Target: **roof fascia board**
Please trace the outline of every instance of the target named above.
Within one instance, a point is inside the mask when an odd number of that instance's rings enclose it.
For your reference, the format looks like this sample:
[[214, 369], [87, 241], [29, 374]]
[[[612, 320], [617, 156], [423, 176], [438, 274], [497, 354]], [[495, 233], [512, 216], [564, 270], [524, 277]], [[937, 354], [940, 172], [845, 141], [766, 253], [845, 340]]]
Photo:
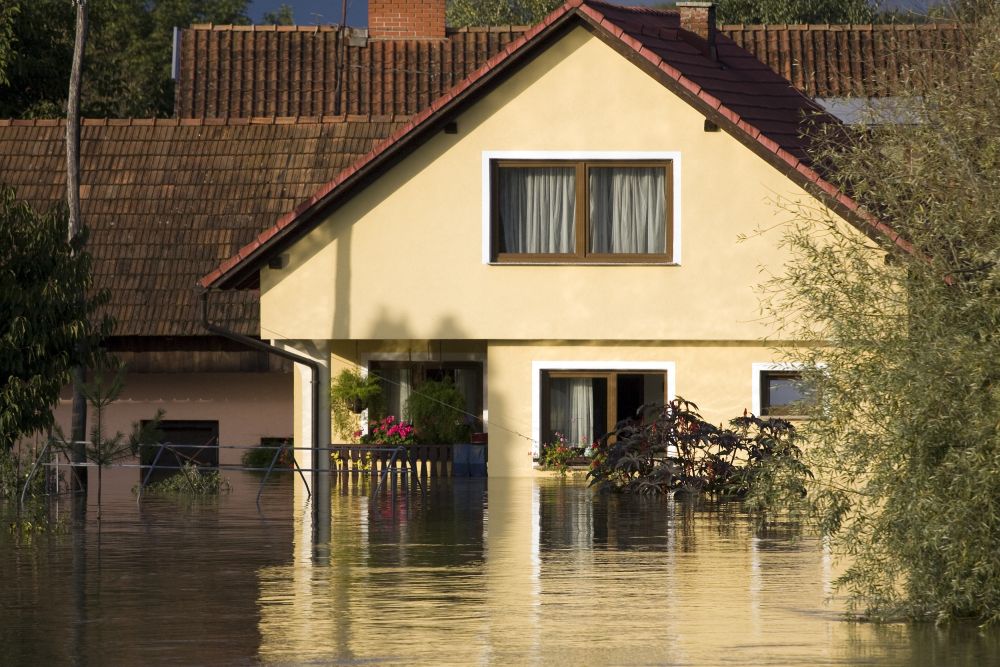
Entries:
[[553, 41], [578, 24], [574, 19], [585, 18], [571, 8], [512, 51], [502, 51], [492, 65], [487, 61], [479, 77], [440, 105], [433, 104], [400, 132], [389, 138], [373, 151], [376, 155], [344, 177], [342, 173], [310, 199], [285, 216], [288, 222], [264, 239], [258, 235], [254, 249], [239, 258], [239, 263], [221, 272], [217, 270], [202, 280], [200, 286], [210, 289], [239, 289], [254, 288], [259, 285], [259, 271], [268, 258], [282, 251], [315, 228], [332, 212], [402, 159], [411, 154], [436, 134], [464, 107], [478, 100], [496, 85], [518, 71]]
[[631, 37], [593, 8], [584, 4], [568, 7], [513, 43], [481, 67], [464, 88], [432, 105], [398, 133], [385, 141], [357, 166], [348, 169], [274, 226], [241, 251], [228, 267], [222, 266], [201, 280], [202, 287], [228, 289], [255, 285], [260, 268], [268, 257], [286, 248], [314, 228], [337, 206], [356, 194], [355, 189], [364, 185], [423, 144], [455, 114], [503, 80], [572, 26], [581, 25], [682, 99], [759, 156], [868, 236], [881, 242], [887, 238], [910, 253], [913, 248], [890, 228], [877, 220], [808, 165], [786, 151], [712, 97], [713, 102], [699, 94], [701, 89], [654, 53], [633, 42]]
[[[884, 245], [887, 240], [908, 252], [913, 252], [913, 247], [889, 227], [863, 210], [849, 197], [827, 181], [810, 166], [791, 155], [783, 156], [783, 150], [775, 144], [773, 150], [765, 143], [775, 143], [747, 123], [734, 120], [735, 114], [721, 112], [721, 103], [717, 108], [662, 69], [640, 50], [633, 48], [619, 35], [608, 31], [605, 25], [587, 17], [586, 26], [619, 54], [637, 66], [757, 155], [874, 241]], [[817, 107], [817, 113], [825, 113], [821, 108]]]

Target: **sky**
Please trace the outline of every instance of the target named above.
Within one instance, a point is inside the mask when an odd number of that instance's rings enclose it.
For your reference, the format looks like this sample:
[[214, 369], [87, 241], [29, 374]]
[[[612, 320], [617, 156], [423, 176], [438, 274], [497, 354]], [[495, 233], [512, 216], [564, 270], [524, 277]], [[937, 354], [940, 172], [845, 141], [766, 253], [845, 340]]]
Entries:
[[[339, 23], [341, 12], [341, 0], [251, 0], [250, 17], [254, 22], [260, 22], [265, 12], [276, 11], [281, 4], [289, 4], [293, 9], [294, 18], [297, 24], [303, 25]], [[367, 26], [367, 0], [346, 0], [348, 5], [348, 24], [354, 26]], [[930, 0], [882, 0], [879, 5], [886, 8], [907, 8], [919, 11], [931, 4]], [[619, 4], [636, 5], [651, 5], [663, 2], [663, 0], [624, 0]]]

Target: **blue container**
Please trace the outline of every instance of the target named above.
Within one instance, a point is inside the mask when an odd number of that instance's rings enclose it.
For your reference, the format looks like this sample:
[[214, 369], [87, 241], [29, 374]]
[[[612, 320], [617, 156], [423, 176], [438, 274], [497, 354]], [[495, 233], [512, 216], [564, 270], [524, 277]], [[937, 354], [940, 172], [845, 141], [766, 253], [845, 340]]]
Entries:
[[454, 444], [452, 447], [452, 477], [469, 477], [470, 473], [469, 466], [470, 444]]
[[486, 445], [480, 444], [469, 444], [468, 464], [470, 477], [486, 477], [487, 473], [486, 454]]
[[486, 477], [487, 473], [486, 458], [486, 444], [475, 444], [464, 443], [452, 445], [452, 477]]

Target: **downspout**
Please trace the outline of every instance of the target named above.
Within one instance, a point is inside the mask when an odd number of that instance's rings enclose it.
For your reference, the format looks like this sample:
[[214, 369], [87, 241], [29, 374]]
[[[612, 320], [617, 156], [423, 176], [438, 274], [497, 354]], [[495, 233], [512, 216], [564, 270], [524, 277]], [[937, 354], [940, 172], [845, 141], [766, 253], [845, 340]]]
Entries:
[[303, 364], [311, 369], [313, 378], [311, 395], [312, 411], [312, 438], [313, 460], [312, 470], [313, 488], [317, 488], [316, 481], [319, 474], [319, 450], [321, 446], [319, 439], [321, 388], [318, 380], [320, 373], [320, 364], [312, 359], [280, 348], [211, 323], [208, 318], [208, 300], [209, 290], [204, 290], [201, 295], [202, 307], [202, 323], [205, 329], [212, 333], [234, 341], [260, 351], [287, 359], [295, 363]]

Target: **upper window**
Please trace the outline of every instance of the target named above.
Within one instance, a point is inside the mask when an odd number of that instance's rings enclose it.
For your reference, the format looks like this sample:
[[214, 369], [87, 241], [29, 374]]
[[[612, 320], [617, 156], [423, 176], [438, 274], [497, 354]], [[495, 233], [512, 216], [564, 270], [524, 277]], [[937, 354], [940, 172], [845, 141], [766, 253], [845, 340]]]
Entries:
[[672, 161], [493, 160], [491, 164], [491, 211], [492, 261], [630, 263], [672, 261], [671, 184]]

